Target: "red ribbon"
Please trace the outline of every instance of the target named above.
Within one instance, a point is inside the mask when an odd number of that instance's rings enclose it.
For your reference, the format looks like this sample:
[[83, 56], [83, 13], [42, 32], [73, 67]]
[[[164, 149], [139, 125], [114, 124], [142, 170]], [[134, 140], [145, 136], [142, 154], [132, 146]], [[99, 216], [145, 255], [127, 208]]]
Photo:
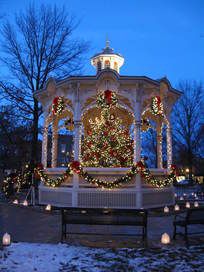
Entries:
[[107, 89], [104, 93], [105, 100], [107, 104], [111, 104], [112, 102], [112, 91], [108, 90]]

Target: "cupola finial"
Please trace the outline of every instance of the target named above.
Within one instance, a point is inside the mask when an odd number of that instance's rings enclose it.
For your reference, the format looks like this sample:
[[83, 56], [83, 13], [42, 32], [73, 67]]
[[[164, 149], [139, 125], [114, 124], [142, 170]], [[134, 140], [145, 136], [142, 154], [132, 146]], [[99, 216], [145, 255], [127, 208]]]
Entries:
[[110, 42], [108, 38], [108, 35], [106, 35], [106, 48], [110, 48]]

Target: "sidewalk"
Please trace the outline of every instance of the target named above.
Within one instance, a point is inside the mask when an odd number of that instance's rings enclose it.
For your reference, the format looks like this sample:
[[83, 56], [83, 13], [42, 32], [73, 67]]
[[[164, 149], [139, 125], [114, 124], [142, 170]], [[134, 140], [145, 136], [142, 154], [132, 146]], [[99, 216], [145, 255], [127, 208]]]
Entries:
[[[45, 212], [42, 207], [27, 207], [4, 203], [0, 203], [0, 238], [6, 232], [10, 233], [13, 241], [20, 242], [49, 243], [58, 243], [60, 240], [61, 227], [60, 216], [59, 212]], [[72, 231], [76, 232], [93, 233], [93, 235], [70, 235], [67, 243], [75, 245], [81, 245], [95, 247], [140, 247], [142, 244], [140, 238], [133, 236], [123, 236], [126, 234], [130, 234], [135, 233], [135, 227], [113, 226], [98, 226], [76, 225], [71, 225], [70, 227]], [[152, 216], [150, 212], [148, 219], [148, 242], [149, 246], [156, 246], [160, 244], [161, 235], [166, 232], [172, 237], [173, 226], [172, 222], [174, 217], [170, 216]], [[200, 239], [200, 235], [193, 238], [192, 243], [204, 241], [204, 234]], [[176, 240], [176, 242], [172, 241], [172, 244], [180, 245], [184, 244], [182, 237], [181, 237]], [[123, 235], [115, 236], [111, 236], [111, 233], [122, 233]], [[104, 235], [94, 235], [98, 232], [106, 233]]]

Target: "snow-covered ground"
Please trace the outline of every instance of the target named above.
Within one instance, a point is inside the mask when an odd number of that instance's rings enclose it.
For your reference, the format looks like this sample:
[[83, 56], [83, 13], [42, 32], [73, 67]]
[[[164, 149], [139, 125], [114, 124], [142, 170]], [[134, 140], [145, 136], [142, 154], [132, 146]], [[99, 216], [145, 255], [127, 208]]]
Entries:
[[80, 271], [89, 271], [93, 272], [98, 271], [118, 271], [154, 272], [166, 272], [170, 271], [187, 272], [191, 271], [194, 272], [204, 271], [204, 246], [195, 246], [188, 249], [184, 247], [170, 247], [143, 249], [109, 249], [91, 248], [79, 246], [72, 246], [65, 244], [60, 244], [56, 245], [46, 244], [16, 243], [0, 251], [0, 272], [29, 272], [33, 271], [44, 272], [71, 271], [75, 272]]

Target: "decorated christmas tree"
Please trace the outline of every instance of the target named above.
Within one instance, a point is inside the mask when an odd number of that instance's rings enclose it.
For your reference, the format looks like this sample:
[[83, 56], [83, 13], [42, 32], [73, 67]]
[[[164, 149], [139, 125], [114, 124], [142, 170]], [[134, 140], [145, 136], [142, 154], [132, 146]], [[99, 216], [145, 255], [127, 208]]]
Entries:
[[[129, 135], [129, 131], [122, 126], [122, 120], [114, 116], [111, 112], [111, 108], [116, 107], [115, 98], [116, 97], [110, 98], [114, 95], [112, 93], [108, 93], [108, 99], [103, 101], [103, 97], [99, 96], [98, 100], [101, 111], [101, 117], [94, 120], [90, 120], [90, 128], [85, 136], [82, 146], [82, 158], [84, 166], [97, 167], [127, 167], [132, 165], [133, 157], [133, 142]], [[104, 96], [106, 99], [106, 92]]]

